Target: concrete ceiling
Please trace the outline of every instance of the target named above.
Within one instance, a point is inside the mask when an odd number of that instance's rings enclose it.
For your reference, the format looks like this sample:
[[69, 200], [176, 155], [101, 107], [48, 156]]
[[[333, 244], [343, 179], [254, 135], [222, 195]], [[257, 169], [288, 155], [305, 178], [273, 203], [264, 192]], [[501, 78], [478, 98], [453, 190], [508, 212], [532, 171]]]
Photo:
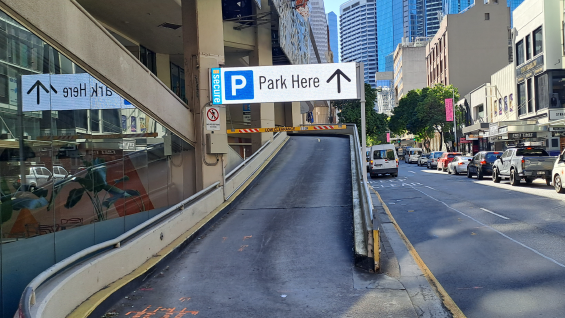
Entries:
[[161, 53], [175, 55], [183, 55], [182, 32], [182, 27], [175, 30], [158, 26], [164, 23], [170, 23], [182, 25], [181, 5], [180, 0], [78, 0], [79, 3], [94, 17], [113, 31], [122, 35], [140, 44], [157, 53]]

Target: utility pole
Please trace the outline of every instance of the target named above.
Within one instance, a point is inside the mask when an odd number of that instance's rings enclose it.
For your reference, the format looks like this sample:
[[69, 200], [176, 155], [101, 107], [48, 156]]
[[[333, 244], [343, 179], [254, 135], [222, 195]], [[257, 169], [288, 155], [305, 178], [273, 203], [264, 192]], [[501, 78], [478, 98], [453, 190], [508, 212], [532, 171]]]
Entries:
[[454, 87], [452, 87], [452, 94], [453, 110], [454, 128], [454, 149], [456, 152], [458, 147], [457, 137], [457, 133], [456, 114], [456, 108], [455, 110], [456, 104], [454, 98]]

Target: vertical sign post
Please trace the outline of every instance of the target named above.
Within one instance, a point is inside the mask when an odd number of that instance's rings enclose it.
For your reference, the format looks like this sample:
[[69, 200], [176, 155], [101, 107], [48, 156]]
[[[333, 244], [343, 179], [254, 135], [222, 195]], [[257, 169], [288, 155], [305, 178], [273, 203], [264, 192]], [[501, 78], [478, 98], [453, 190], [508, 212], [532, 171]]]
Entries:
[[[357, 73], [358, 81], [357, 79], [358, 87], [358, 93], [360, 98], [361, 108], [361, 131], [362, 155], [362, 159], [363, 167], [367, 166], [366, 151], [366, 134], [365, 101], [366, 103], [365, 97], [364, 74], [364, 64], [365, 63], [361, 62], [357, 64]], [[368, 181], [367, 178], [367, 174], [365, 171], [362, 173], [363, 177], [363, 181], [366, 185]]]

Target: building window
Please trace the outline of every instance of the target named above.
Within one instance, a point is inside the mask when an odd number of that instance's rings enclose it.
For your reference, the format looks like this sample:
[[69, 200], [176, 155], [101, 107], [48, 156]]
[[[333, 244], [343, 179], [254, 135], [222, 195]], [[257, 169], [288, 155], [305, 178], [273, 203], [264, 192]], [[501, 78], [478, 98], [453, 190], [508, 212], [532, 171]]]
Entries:
[[531, 59], [531, 53], [530, 46], [531, 48], [530, 39], [531, 39], [530, 35], [527, 35], [525, 39], [525, 45], [526, 57], [526, 61], [527, 61]]
[[145, 65], [153, 74], [157, 75], [156, 64], [156, 53], [140, 45], [140, 60], [144, 66]]
[[171, 75], [171, 90], [179, 97], [184, 101], [187, 102], [185, 92], [185, 78], [184, 69], [173, 63], [170, 63]]
[[526, 113], [526, 91], [525, 82], [523, 82], [519, 84], [518, 85], [517, 89], [518, 93], [518, 115], [522, 115]]
[[485, 13], [485, 20], [490, 20], [490, 14], [489, 13]]
[[516, 44], [516, 64], [519, 65], [523, 64], [524, 62], [524, 46], [523, 39]]
[[534, 42], [533, 49], [534, 50], [533, 55], [535, 56], [543, 52], [543, 40], [542, 27], [540, 27], [534, 31], [533, 34], [533, 38]]
[[530, 113], [534, 111], [533, 108], [533, 96], [532, 83], [532, 79], [530, 78], [528, 79], [527, 80], [527, 98], [528, 112]]

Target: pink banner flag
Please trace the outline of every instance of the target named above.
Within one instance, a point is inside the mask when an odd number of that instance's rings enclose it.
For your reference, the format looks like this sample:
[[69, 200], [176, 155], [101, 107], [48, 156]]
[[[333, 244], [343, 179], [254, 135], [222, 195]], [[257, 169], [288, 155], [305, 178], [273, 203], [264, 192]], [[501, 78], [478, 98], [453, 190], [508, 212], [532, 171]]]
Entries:
[[453, 121], [454, 117], [453, 104], [453, 99], [449, 98], [451, 99], [445, 99], [446, 117], [446, 121]]
[[387, 143], [390, 143], [390, 132], [387, 132]]

